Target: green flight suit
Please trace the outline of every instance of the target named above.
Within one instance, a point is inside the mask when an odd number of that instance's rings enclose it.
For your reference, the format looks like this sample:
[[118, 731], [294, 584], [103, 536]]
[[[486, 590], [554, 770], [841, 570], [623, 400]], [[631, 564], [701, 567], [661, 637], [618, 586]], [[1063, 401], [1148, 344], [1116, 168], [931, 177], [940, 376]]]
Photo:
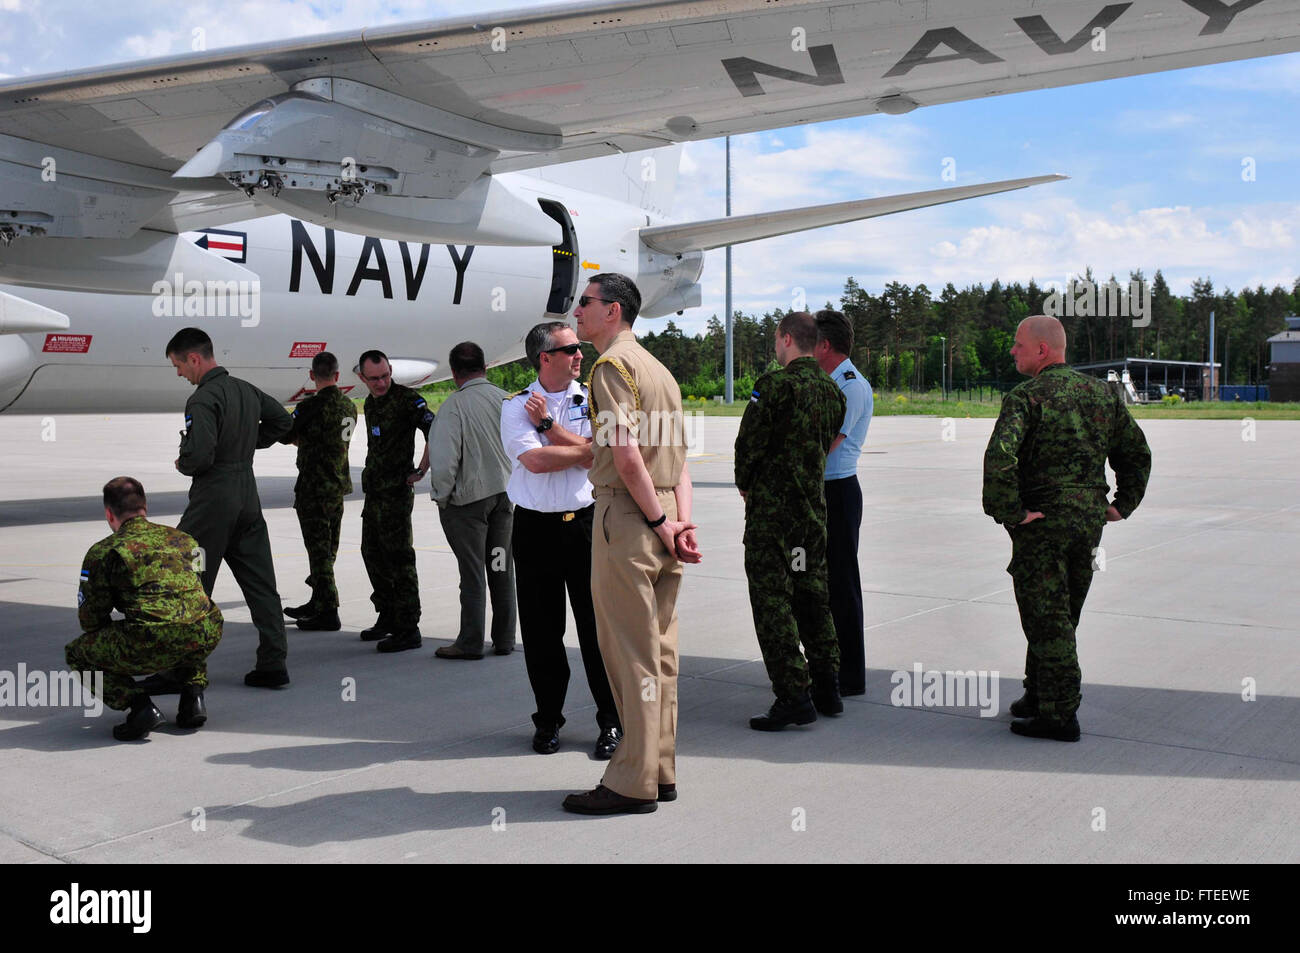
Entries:
[[398, 632], [416, 628], [421, 613], [411, 520], [415, 490], [406, 481], [414, 470], [415, 431], [420, 430], [427, 440], [435, 416], [417, 391], [393, 383], [383, 397], [367, 396], [363, 406], [367, 439], [367, 456], [361, 479], [365, 495], [361, 551], [373, 591], [371, 599], [380, 617]]
[[297, 464], [299, 475], [294, 488], [294, 504], [308, 557], [310, 574], [306, 582], [312, 589], [309, 615], [338, 610], [339, 599], [334, 573], [334, 566], [339, 544], [345, 497], [353, 490], [348, 457], [348, 448], [357, 420], [355, 403], [343, 394], [337, 386], [331, 384], [300, 403], [292, 414], [293, 426], [289, 433], [279, 439], [282, 443], [298, 445]]
[[[829, 605], [824, 471], [827, 453], [844, 419], [845, 397], [812, 356], [792, 359], [785, 368], [763, 374], [756, 382], [735, 443], [735, 483], [745, 494], [744, 558], [756, 635], [775, 694], [784, 699], [805, 695], [811, 682], [808, 670], [839, 672], [839, 645]], [[808, 660], [799, 649], [802, 641]]]
[[[1077, 655], [1076, 632], [1106, 518], [1108, 488], [1104, 466], [1108, 459], [1118, 478], [1114, 507], [1126, 519], [1142, 500], [1150, 474], [1151, 455], [1145, 436], [1119, 395], [1099, 380], [1057, 363], [1044, 368], [1035, 378], [1021, 383], [1005, 396], [984, 457], [983, 510], [1007, 529], [1012, 541], [1012, 559], [1008, 566], [1027, 643], [1025, 690], [1037, 699], [1039, 717], [1050, 722], [1066, 722], [1075, 714], [1081, 701], [1081, 675]], [[1045, 517], [1020, 526], [1028, 510], [1042, 512]]]
[[[73, 672], [103, 671], [103, 702], [114, 710], [126, 710], [136, 692], [133, 675], [171, 668], [180, 682], [200, 692], [207, 686], [206, 659], [221, 639], [223, 619], [220, 611], [205, 592], [196, 570], [199, 546], [187, 533], [138, 517], [127, 519], [116, 532], [92, 546], [83, 560], [78, 597], [78, 618], [84, 633], [65, 647], [66, 660]], [[125, 615], [123, 620], [111, 619], [114, 608]]]
[[223, 367], [216, 367], [203, 376], [187, 403], [177, 470], [193, 478], [187, 506], [178, 527], [193, 536], [201, 549], [201, 573], [204, 589], [210, 596], [223, 558], [234, 573], [259, 635], [256, 668], [263, 671], [286, 671], [287, 646], [280, 597], [277, 590], [267, 527], [263, 517], [252, 467], [254, 450], [271, 446], [293, 426], [290, 416], [279, 403], [249, 383], [233, 377]]

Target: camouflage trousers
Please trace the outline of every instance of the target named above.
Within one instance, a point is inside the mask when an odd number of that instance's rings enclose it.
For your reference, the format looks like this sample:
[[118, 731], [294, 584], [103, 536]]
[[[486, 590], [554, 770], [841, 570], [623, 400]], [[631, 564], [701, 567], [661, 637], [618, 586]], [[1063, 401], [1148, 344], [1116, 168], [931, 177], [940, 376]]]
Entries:
[[1093, 575], [1094, 553], [1100, 542], [1103, 524], [1050, 517], [1010, 529], [1013, 556], [1007, 570], [1013, 579], [1014, 591], [1027, 644], [1024, 685], [1027, 692], [1037, 697], [1039, 716], [1050, 721], [1065, 721], [1075, 714], [1081, 702], [1081, 673], [1077, 657], [1076, 630]]
[[103, 702], [112, 710], [127, 710], [132, 697], [138, 694], [132, 675], [171, 670], [181, 683], [201, 691], [208, 685], [206, 661], [219, 642], [222, 634], [223, 617], [216, 606], [202, 621], [188, 625], [139, 626], [116, 620], [102, 628], [82, 635], [66, 645], [65, 657], [71, 671], [103, 671]]
[[[746, 514], [744, 561], [756, 634], [773, 691], [780, 697], [799, 697], [811, 687], [810, 669], [839, 672], [839, 644], [829, 604], [825, 525], [814, 518], [793, 521], [787, 512], [776, 518], [749, 507]], [[801, 641], [807, 658], [800, 650]]]
[[339, 544], [344, 506], [343, 498], [295, 498], [294, 504], [308, 557], [310, 574], [306, 580], [312, 591], [310, 605], [314, 613], [337, 610], [340, 601], [333, 571]]
[[394, 627], [400, 629], [414, 627], [418, 624], [421, 612], [412, 529], [414, 491], [407, 486], [394, 489], [367, 493], [362, 512], [363, 522], [361, 552], [372, 587], [371, 600], [378, 612]]

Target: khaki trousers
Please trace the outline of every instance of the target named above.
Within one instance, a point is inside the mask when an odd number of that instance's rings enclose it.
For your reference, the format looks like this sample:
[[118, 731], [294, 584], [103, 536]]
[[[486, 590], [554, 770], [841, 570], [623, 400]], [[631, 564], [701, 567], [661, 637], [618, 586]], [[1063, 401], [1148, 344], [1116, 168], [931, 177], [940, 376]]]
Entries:
[[[638, 505], [626, 491], [597, 487], [593, 530], [591, 592], [596, 618], [598, 642], [625, 737], [607, 767], [602, 784], [626, 798], [656, 799], [659, 784], [675, 784], [678, 658], [676, 603], [683, 568], [648, 526]], [[669, 519], [677, 519], [673, 489], [658, 490], [659, 500]]]

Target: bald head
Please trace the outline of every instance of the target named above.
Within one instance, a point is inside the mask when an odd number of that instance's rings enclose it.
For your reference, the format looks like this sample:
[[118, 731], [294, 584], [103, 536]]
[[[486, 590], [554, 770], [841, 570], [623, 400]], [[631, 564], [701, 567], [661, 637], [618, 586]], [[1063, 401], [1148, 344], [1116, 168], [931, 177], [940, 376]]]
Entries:
[[1036, 315], [1024, 319], [1018, 326], [1012, 351], [1018, 372], [1035, 377], [1044, 367], [1065, 362], [1067, 340], [1064, 328], [1057, 318], [1044, 315]]

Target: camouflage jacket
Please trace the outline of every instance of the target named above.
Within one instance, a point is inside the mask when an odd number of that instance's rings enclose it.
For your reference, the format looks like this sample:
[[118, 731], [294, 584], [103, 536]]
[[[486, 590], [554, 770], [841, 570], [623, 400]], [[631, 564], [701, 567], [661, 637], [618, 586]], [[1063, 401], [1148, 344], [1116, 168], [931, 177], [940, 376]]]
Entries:
[[383, 397], [367, 396], [363, 406], [367, 439], [367, 455], [362, 477], [363, 491], [367, 493], [403, 488], [414, 467], [415, 431], [420, 430], [427, 440], [434, 417], [425, 400], [417, 391], [394, 383]]
[[984, 457], [983, 510], [997, 521], [1010, 527], [1021, 522], [1027, 510], [1041, 511], [1050, 518], [1052, 509], [1066, 509], [1091, 521], [1104, 521], [1109, 489], [1103, 467], [1108, 459], [1117, 476], [1117, 491], [1113, 505], [1126, 519], [1142, 500], [1150, 473], [1151, 455], [1145, 436], [1123, 403], [1123, 398], [1099, 380], [1057, 363], [1043, 369], [1036, 377], [1020, 384], [1005, 396]]
[[339, 499], [353, 492], [348, 455], [349, 443], [357, 421], [357, 412], [354, 402], [343, 394], [336, 385], [324, 388], [298, 405], [292, 416], [292, 429], [280, 439], [282, 443], [298, 445], [297, 466], [299, 473], [294, 489], [296, 498], [321, 499]]
[[194, 538], [179, 530], [151, 522], [142, 516], [127, 519], [116, 532], [93, 545], [83, 559], [78, 596], [78, 617], [82, 629], [90, 633], [110, 623], [113, 609], [123, 612], [127, 624], [143, 627], [194, 624], [219, 611], [204, 592], [198, 572], [202, 566], [202, 554]]
[[825, 512], [824, 471], [827, 454], [844, 418], [846, 400], [838, 387], [812, 357], [799, 357], [789, 362], [785, 368], [767, 373], [758, 378], [741, 422], [735, 445], [735, 483], [747, 496], [747, 511], [752, 505], [780, 508], [791, 514]]
[[216, 367], [204, 375], [185, 407], [185, 429], [182, 433], [177, 468], [186, 476], [202, 476], [214, 469], [251, 468], [254, 450], [270, 447], [292, 427], [291, 417], [278, 402], [249, 383], [231, 376], [224, 367]]

